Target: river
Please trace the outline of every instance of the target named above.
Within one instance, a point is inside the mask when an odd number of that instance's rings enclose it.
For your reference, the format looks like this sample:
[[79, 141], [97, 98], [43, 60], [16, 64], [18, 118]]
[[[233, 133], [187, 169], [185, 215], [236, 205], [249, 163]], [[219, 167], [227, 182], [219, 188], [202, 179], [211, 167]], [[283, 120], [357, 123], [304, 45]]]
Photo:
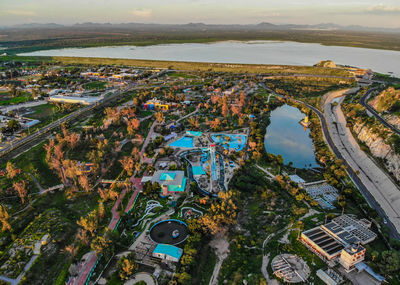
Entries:
[[209, 43], [164, 44], [148, 46], [117, 46], [82, 48], [70, 48], [46, 50], [20, 54], [22, 55], [43, 56], [99, 57], [104, 58], [117, 58], [136, 59], [157, 60], [203, 62], [258, 64], [306, 65], [309, 66], [317, 63], [321, 60], [332, 60], [339, 64], [355, 66], [363, 68], [368, 68], [381, 73], [387, 73], [392, 72], [395, 76], [400, 77], [400, 51], [395, 51], [335, 46], [325, 46], [320, 44], [310, 43], [287, 42], [273, 41], [252, 41], [248, 42], [228, 41]]
[[267, 128], [264, 145], [265, 144], [266, 151], [273, 154], [282, 156], [285, 164], [292, 162], [294, 167], [301, 168], [318, 167], [315, 157], [314, 149], [309, 129], [304, 130], [303, 126], [298, 122], [306, 116], [298, 110], [298, 109], [288, 105], [284, 105], [271, 112], [270, 124]]

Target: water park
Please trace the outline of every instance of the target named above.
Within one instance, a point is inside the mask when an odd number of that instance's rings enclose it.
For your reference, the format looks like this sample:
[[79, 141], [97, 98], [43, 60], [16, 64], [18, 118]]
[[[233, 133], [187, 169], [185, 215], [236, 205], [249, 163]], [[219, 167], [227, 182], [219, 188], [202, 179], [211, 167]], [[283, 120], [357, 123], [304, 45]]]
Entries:
[[189, 233], [187, 225], [183, 221], [172, 219], [161, 221], [155, 224], [151, 227], [149, 237], [150, 235], [151, 240], [158, 244], [164, 244], [175, 245], [179, 244], [183, 242], [187, 239]]
[[186, 131], [184, 135], [171, 143], [169, 143], [169, 146], [175, 148], [193, 148], [199, 145], [202, 145], [201, 138], [203, 134], [202, 132], [196, 131]]
[[179, 148], [193, 148], [194, 146], [194, 141], [192, 137], [187, 136], [183, 136], [183, 137], [169, 144], [170, 147]]
[[211, 139], [216, 143], [228, 150], [240, 151], [243, 150], [246, 144], [247, 140], [247, 136], [243, 134], [236, 134], [216, 133], [218, 134], [213, 134], [211, 135]]

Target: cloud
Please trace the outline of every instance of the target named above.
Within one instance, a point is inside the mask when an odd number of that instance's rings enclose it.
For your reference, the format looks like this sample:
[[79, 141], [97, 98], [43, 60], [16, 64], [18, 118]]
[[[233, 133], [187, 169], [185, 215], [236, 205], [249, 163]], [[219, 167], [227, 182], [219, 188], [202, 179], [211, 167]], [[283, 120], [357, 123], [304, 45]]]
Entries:
[[367, 8], [366, 12], [373, 14], [400, 14], [400, 7], [388, 6], [381, 4]]
[[36, 12], [35, 11], [27, 10], [4, 10], [5, 14], [7, 14], [17, 16], [35, 16], [36, 14]]
[[144, 18], [144, 19], [153, 17], [152, 16], [152, 9], [140, 8], [139, 9], [135, 9], [131, 11], [131, 14], [139, 18]]

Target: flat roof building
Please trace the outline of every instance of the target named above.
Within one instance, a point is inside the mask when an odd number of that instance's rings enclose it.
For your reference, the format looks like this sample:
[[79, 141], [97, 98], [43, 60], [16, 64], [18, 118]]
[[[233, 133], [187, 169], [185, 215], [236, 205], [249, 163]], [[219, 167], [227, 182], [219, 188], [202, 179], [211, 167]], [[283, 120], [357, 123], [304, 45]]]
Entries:
[[101, 100], [101, 97], [99, 96], [83, 97], [73, 96], [53, 95], [55, 96], [50, 96], [49, 99], [50, 102], [65, 103], [75, 104], [90, 105], [95, 103]]
[[347, 249], [356, 244], [360, 246], [371, 242], [376, 238], [376, 234], [367, 228], [365, 221], [359, 221], [347, 215], [343, 215], [333, 219], [332, 221], [324, 225], [322, 225], [306, 231], [301, 234], [301, 240], [306, 246], [325, 260], [332, 260], [340, 256], [343, 250], [347, 251]]
[[169, 194], [172, 194], [184, 192], [185, 190], [187, 179], [184, 175], [184, 171], [160, 171], [160, 170], [155, 172], [151, 180], [153, 183], [155, 182], [159, 183], [162, 189], [162, 194], [165, 196]]
[[320, 256], [328, 260], [331, 260], [339, 256], [344, 246], [335, 239], [328, 234], [321, 227], [317, 227], [310, 230], [306, 231], [301, 234], [301, 240], [310, 248]]
[[180, 248], [172, 245], [166, 244], [158, 244], [155, 248], [152, 253], [153, 257], [154, 257], [175, 262], [179, 262], [180, 259], [183, 253], [183, 249]]

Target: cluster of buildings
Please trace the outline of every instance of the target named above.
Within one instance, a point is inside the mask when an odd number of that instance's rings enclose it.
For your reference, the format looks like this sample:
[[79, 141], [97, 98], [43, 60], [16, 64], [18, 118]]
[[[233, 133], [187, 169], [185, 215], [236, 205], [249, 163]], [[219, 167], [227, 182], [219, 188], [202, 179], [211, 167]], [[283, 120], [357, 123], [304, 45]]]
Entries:
[[[342, 215], [335, 218], [328, 223], [303, 232], [301, 235], [301, 242], [310, 250], [319, 256], [323, 260], [327, 262], [331, 266], [338, 264], [343, 268], [345, 273], [350, 273], [355, 270], [358, 272], [364, 271], [368, 272], [370, 276], [380, 282], [385, 278], [373, 272], [364, 262], [366, 251], [365, 245], [375, 240], [377, 235], [370, 230], [371, 222], [365, 219], [358, 220], [348, 215]], [[329, 274], [320, 273], [328, 280]]]
[[123, 68], [118, 70], [118, 73], [108, 73], [103, 67], [95, 71], [89, 70], [80, 73], [80, 76], [86, 78], [96, 80], [106, 80], [113, 81], [115, 80], [120, 81], [126, 79], [132, 79], [137, 77], [143, 72], [138, 70], [134, 69]]
[[339, 196], [339, 191], [334, 187], [326, 183], [326, 181], [324, 180], [312, 182], [307, 182], [297, 175], [288, 175], [292, 182], [296, 182], [301, 188], [305, 189], [308, 194], [313, 200], [317, 201], [320, 207], [326, 210], [330, 210], [335, 209], [334, 203], [336, 202]]
[[155, 98], [154, 98], [150, 100], [149, 100], [142, 105], [143, 109], [148, 110], [161, 110], [168, 111], [172, 104], [168, 103], [161, 102], [161, 101]]

